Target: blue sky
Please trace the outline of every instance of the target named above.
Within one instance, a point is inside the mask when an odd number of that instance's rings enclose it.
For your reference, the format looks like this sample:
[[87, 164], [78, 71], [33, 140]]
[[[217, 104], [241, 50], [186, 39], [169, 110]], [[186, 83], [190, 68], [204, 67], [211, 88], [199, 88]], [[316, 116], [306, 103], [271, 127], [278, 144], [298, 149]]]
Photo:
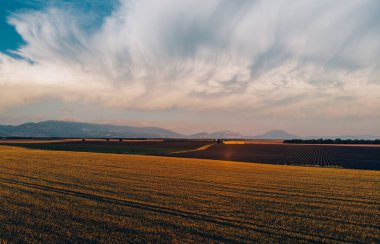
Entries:
[[104, 0], [96, 1], [86, 0], [80, 1], [70, 0], [72, 1], [64, 0], [26, 0], [0, 0], [0, 36], [3, 37], [0, 43], [0, 51], [5, 52], [8, 50], [17, 50], [21, 45], [25, 45], [25, 42], [12, 25], [8, 23], [7, 19], [14, 14], [22, 12], [39, 11], [53, 7], [64, 8], [73, 8], [80, 12], [89, 12], [85, 14], [93, 17], [86, 22], [89, 26], [85, 27], [89, 29], [98, 27], [102, 22], [103, 18], [109, 15], [118, 6], [118, 2], [115, 0]]
[[25, 44], [23, 41], [21, 36], [16, 32], [15, 28], [7, 23], [7, 17], [14, 11], [16, 11], [26, 7], [30, 8], [31, 6], [24, 4], [20, 3], [17, 1], [8, 1], [2, 0], [0, 3], [1, 3], [0, 8], [0, 37], [1, 35], [0, 50], [2, 52], [4, 52], [8, 50], [12, 50], [17, 49], [20, 45]]
[[327, 1], [297, 0], [290, 3], [278, 0], [258, 1], [196, 0], [139, 0], [85, 1], [0, 0], [0, 124], [7, 124], [56, 119], [163, 127], [186, 133], [227, 129], [248, 134], [257, 134], [276, 128], [303, 135], [372, 134], [380, 135], [380, 56], [380, 3], [376, 0], [345, 0]]

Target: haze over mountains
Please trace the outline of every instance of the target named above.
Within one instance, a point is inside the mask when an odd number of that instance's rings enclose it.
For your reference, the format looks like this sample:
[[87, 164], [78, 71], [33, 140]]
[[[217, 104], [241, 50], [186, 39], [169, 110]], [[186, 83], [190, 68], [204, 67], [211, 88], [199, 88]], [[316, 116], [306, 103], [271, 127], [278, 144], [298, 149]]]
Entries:
[[226, 130], [224, 131], [219, 131], [211, 133], [204, 132], [198, 133], [191, 135], [187, 136], [188, 138], [193, 139], [216, 139], [220, 138], [231, 139], [236, 139], [241, 138], [239, 139], [247, 138], [247, 136], [242, 135], [242, 134]]
[[302, 138], [296, 135], [290, 134], [284, 131], [280, 130], [272, 130], [268, 132], [261, 135], [255, 136], [256, 139], [299, 139]]
[[121, 137], [128, 138], [177, 138], [200, 139], [217, 139], [219, 138], [228, 139], [307, 139], [324, 138], [328, 139], [332, 138], [351, 139], [378, 139], [379, 136], [365, 135], [325, 136], [316, 136], [302, 137], [285, 132], [281, 130], [273, 130], [263, 134], [254, 136], [242, 134], [226, 130], [227, 131], [219, 131], [211, 133], [203, 132], [190, 135], [186, 135], [169, 130], [157, 127], [146, 127], [120, 126], [104, 124], [97, 124], [76, 122], [56, 121], [42, 121], [44, 122], [31, 123], [27, 123], [16, 126], [8, 125], [0, 125], [0, 137], [59, 137], [66, 138], [71, 137], [78, 138], [82, 137], [93, 138], [117, 138]]
[[5, 137], [111, 137], [126, 137], [135, 138], [139, 137], [150, 138], [179, 138], [184, 135], [168, 130], [155, 127], [144, 127], [122, 126], [99, 124], [59, 121], [43, 121], [45, 122], [31, 123], [27, 123], [16, 126], [0, 126], [0, 136]]

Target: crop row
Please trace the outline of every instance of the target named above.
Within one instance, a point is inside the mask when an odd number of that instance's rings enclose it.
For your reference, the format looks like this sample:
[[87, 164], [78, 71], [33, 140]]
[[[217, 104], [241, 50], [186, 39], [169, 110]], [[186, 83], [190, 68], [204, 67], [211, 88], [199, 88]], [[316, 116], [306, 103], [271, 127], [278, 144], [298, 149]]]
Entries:
[[236, 145], [220, 145], [218, 144], [204, 151], [194, 152], [182, 155], [180, 156], [187, 157], [215, 159], [249, 162], [267, 163], [274, 164], [301, 165], [328, 167], [334, 167], [356, 169], [371, 169], [380, 170], [380, 147], [366, 147], [344, 146], [316, 145], [298, 145], [276, 144], [258, 144]]

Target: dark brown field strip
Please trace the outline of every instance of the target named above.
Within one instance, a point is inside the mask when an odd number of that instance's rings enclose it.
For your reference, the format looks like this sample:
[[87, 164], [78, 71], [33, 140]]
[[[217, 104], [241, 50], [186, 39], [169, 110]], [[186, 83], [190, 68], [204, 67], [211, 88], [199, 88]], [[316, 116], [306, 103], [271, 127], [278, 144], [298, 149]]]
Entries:
[[[345, 241], [344, 239], [333, 237], [328, 237], [321, 235], [297, 231], [292, 231], [287, 229], [270, 226], [225, 218], [217, 216], [211, 216], [183, 210], [180, 210], [157, 206], [145, 203], [128, 200], [122, 200], [114, 198], [102, 196], [75, 191], [62, 189], [46, 186], [18, 181], [4, 178], [0, 178], [0, 181], [6, 183], [51, 192], [88, 199], [111, 204], [115, 204], [138, 209], [176, 216], [206, 222], [212, 223], [234, 228], [243, 229], [248, 229], [255, 232], [297, 240], [315, 241], [316, 240], [309, 237], [321, 238], [322, 240], [341, 241]], [[302, 234], [305, 236], [299, 237], [280, 233], [278, 232], [289, 233], [296, 235]]]
[[275, 164], [283, 164], [309, 166], [334, 167], [340, 167], [352, 169], [361, 169], [380, 170], [380, 147], [366, 147], [344, 146], [346, 147], [323, 145], [325, 146], [311, 145], [268, 144], [245, 144], [241, 145], [217, 144], [216, 145], [204, 151], [200, 151], [178, 154], [174, 155], [177, 157], [197, 158], [236, 161]]

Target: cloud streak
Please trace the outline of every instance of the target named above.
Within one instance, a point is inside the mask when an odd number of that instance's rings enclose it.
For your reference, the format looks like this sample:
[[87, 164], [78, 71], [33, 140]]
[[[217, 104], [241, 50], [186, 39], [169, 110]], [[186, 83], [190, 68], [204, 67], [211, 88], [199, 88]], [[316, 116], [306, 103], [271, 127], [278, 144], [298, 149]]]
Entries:
[[141, 0], [137, 1], [127, 0], [118, 2], [118, 7], [95, 28], [88, 29], [88, 22], [92, 18], [78, 14], [73, 7], [49, 7], [43, 10], [15, 13], [8, 19], [27, 44], [14, 52], [23, 59], [18, 59], [0, 53], [0, 107], [10, 107], [46, 97], [56, 97], [70, 101], [95, 102], [109, 106], [141, 110], [168, 110], [176, 108], [194, 110], [238, 110], [255, 113], [259, 116], [288, 117], [309, 117], [380, 116], [380, 21], [378, 15], [380, 5], [377, 0], [349, 1], [293, 1], [291, 5], [283, 1], [210, 0], [206, 2], [197, 0], [185, 1], [164, 0], [158, 1]]

